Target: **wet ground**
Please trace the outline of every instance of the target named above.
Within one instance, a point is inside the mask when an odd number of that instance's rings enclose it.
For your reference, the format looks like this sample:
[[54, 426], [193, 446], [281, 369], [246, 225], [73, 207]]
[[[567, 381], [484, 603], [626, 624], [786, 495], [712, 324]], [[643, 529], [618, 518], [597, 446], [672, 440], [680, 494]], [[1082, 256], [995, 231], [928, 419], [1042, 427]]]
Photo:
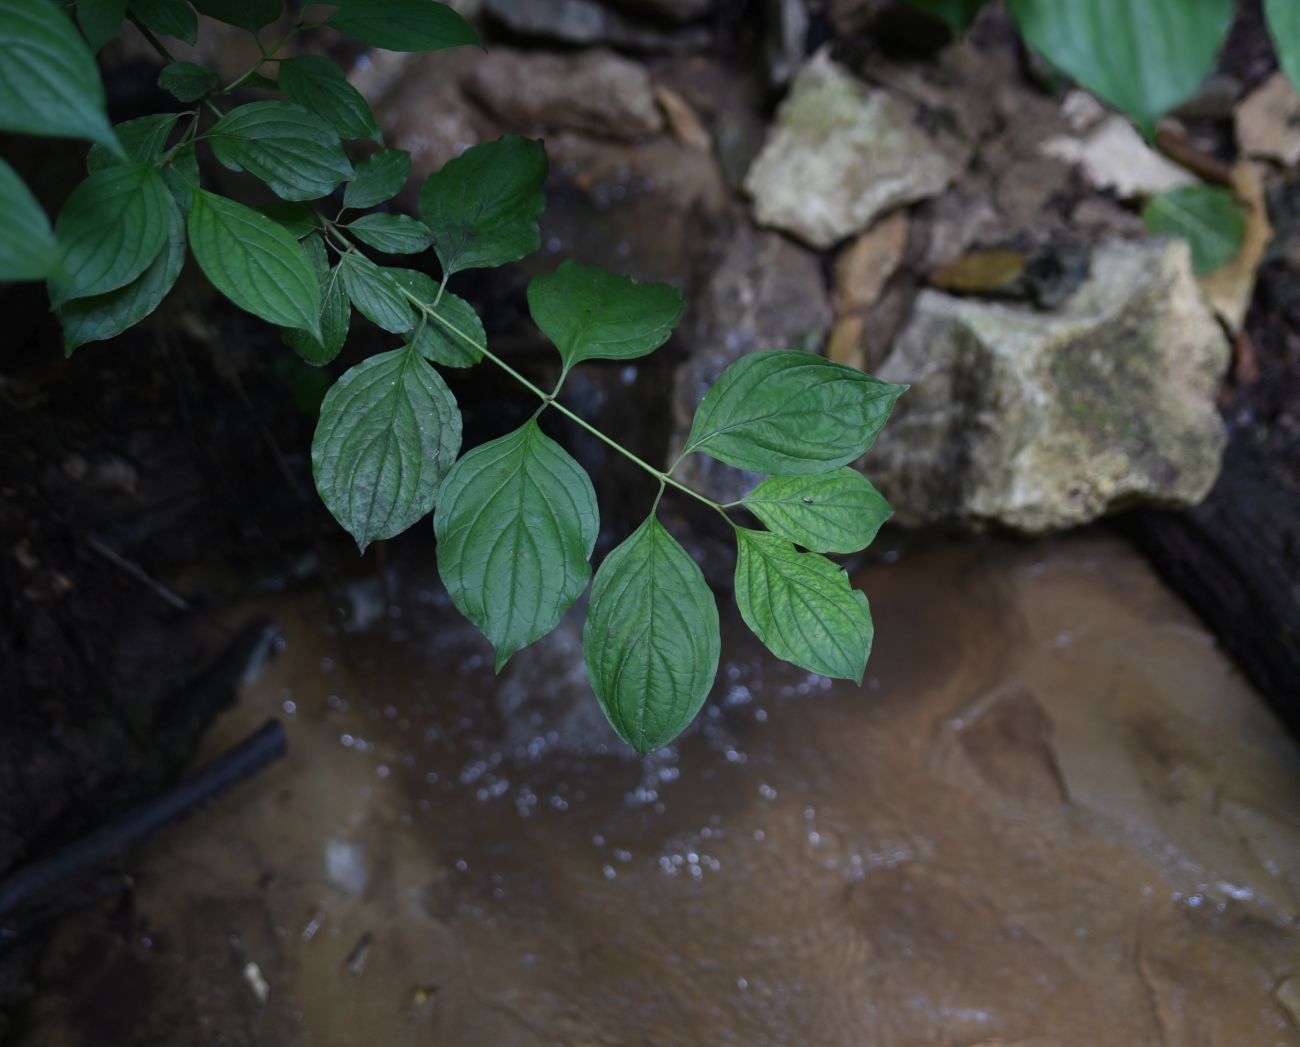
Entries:
[[863, 688], [818, 679], [773, 661], [726, 615], [721, 681], [699, 724], [675, 748], [638, 763], [605, 728], [581, 674], [576, 622], [520, 656], [494, 681], [485, 643], [451, 611], [433, 580], [403, 571], [357, 584], [343, 632], [317, 589], [273, 604], [284, 646], [205, 742], [214, 755], [275, 714], [285, 720], [292, 750], [286, 762], [136, 856], [137, 888], [109, 931], [70, 923], [52, 949], [30, 1042], [46, 1045], [224, 1044], [293, 1045], [519, 1044], [1226, 1045], [1300, 1045], [1300, 766], [1296, 747], [1199, 626], [1122, 543], [1096, 534], [1038, 546], [983, 545], [918, 553], [861, 573], [877, 619], [876, 651]]

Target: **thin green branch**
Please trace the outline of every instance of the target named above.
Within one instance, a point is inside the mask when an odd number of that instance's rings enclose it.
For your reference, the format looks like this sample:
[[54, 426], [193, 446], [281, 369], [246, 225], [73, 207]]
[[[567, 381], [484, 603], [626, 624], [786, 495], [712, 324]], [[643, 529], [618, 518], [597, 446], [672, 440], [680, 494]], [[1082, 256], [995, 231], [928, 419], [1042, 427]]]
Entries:
[[128, 18], [154, 50], [169, 63], [177, 61], [166, 47], [148, 27], [142, 23], [136, 15], [129, 13]]

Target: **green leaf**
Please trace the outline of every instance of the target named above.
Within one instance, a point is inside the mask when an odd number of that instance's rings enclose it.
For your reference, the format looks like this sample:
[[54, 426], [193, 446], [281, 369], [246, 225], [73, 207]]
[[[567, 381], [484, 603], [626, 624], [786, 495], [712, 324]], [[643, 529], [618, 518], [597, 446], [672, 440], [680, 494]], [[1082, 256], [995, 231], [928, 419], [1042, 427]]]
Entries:
[[346, 342], [351, 320], [351, 305], [343, 287], [339, 267], [331, 269], [322, 237], [318, 233], [307, 237], [301, 242], [312, 263], [322, 288], [320, 307], [320, 337], [306, 331], [286, 328], [282, 330], [282, 340], [308, 363], [317, 366], [323, 366], [336, 358]]
[[127, 8], [127, 0], [76, 0], [76, 9], [77, 19], [87, 42], [93, 52], [97, 52], [118, 33], [125, 17]]
[[119, 289], [91, 297], [73, 299], [56, 310], [62, 328], [66, 355], [71, 356], [75, 349], [86, 343], [111, 339], [140, 322], [156, 310], [174, 285], [183, 267], [186, 254], [185, 223], [178, 207], [168, 198], [167, 205], [167, 237], [162, 251], [147, 269], [137, 278]]
[[348, 81], [338, 66], [328, 59], [317, 55], [300, 55], [281, 62], [279, 68], [279, 86], [285, 97], [320, 117], [344, 139], [371, 139], [382, 143], [382, 133], [366, 100]]
[[152, 165], [158, 162], [166, 151], [166, 142], [182, 113], [162, 113], [129, 120], [114, 126], [113, 130], [122, 151], [117, 153], [100, 144], [92, 145], [86, 156], [87, 170], [92, 174], [128, 162], [147, 165]]
[[543, 144], [509, 134], [495, 141], [474, 146], [427, 179], [420, 192], [419, 215], [433, 233], [435, 250], [446, 275], [465, 269], [493, 267], [522, 258], [540, 247], [538, 220], [545, 206], [541, 188], [548, 170]]
[[445, 366], [461, 368], [473, 366], [482, 360], [483, 352], [475, 346], [486, 346], [486, 335], [480, 318], [469, 303], [445, 290], [434, 313], [418, 332], [414, 340], [421, 355]]
[[409, 175], [411, 160], [410, 153], [404, 150], [386, 149], [372, 155], [356, 165], [354, 179], [345, 186], [344, 204], [345, 208], [359, 209], [373, 206], [391, 199], [403, 188]]
[[422, 303], [430, 304], [438, 300], [438, 307], [433, 316], [416, 326], [411, 342], [425, 359], [452, 367], [470, 367], [482, 360], [482, 350], [469, 343], [468, 338], [479, 346], [486, 345], [486, 337], [481, 320], [470, 305], [462, 299], [444, 290], [440, 300], [438, 285], [427, 274], [411, 269], [391, 268], [386, 270], [400, 286]]
[[457, 609], [485, 633], [496, 649], [496, 669], [498, 673], [514, 653], [552, 630], [586, 586], [599, 524], [595, 492], [587, 474], [561, 447], [542, 433], [534, 418], [510, 434], [475, 448], [454, 465], [440, 492], [434, 519], [439, 573]]
[[1184, 186], [1167, 191], [1151, 199], [1143, 209], [1142, 218], [1148, 230], [1153, 234], [1182, 237], [1188, 241], [1191, 249], [1193, 269], [1199, 275], [1214, 271], [1231, 261], [1239, 251], [1245, 234], [1245, 218], [1241, 207], [1228, 189], [1209, 186]]
[[232, 170], [246, 170], [263, 181], [280, 197], [287, 200], [311, 200], [325, 196], [354, 174], [336, 132], [317, 116], [298, 106], [272, 101], [249, 103], [232, 110], [208, 131], [214, 153], [220, 162]]
[[64, 275], [51, 285], [51, 302], [56, 306], [72, 298], [96, 295], [119, 288], [134, 280], [158, 257], [166, 241], [171, 198], [158, 170], [138, 164], [123, 164], [92, 174], [72, 192], [55, 223], [55, 234], [63, 252], [62, 265]]
[[215, 287], [239, 307], [274, 324], [306, 330], [319, 337], [320, 283], [309, 257], [295, 238], [278, 224], [249, 207], [200, 189], [196, 190], [188, 218], [189, 243], [200, 266]]
[[282, 226], [298, 240], [321, 228], [317, 212], [309, 204], [301, 202], [276, 200], [256, 208], [259, 212]]
[[192, 45], [196, 42], [198, 28], [197, 17], [187, 0], [130, 0], [130, 11], [149, 29], [155, 33], [176, 38]]
[[911, 5], [946, 22], [953, 30], [954, 35], [961, 37], [983, 5], [984, 0], [908, 0]]
[[431, 242], [431, 232], [425, 224], [406, 215], [373, 213], [361, 217], [345, 226], [362, 242], [378, 250], [393, 254], [409, 254], [418, 253], [428, 248]]
[[36, 199], [12, 167], [0, 157], [0, 213], [4, 214], [5, 230], [0, 239], [0, 281], [38, 280], [56, 276], [60, 273], [60, 251], [46, 214]]
[[158, 85], [179, 100], [186, 103], [198, 100], [220, 85], [219, 75], [213, 70], [205, 66], [190, 62], [173, 62], [163, 68], [159, 76]]
[[642, 756], [671, 742], [695, 718], [715, 680], [720, 654], [720, 628], [716, 602], [698, 566], [653, 515], [605, 558], [594, 578], [584, 634], [584, 655], [591, 683], [603, 710], [617, 734]]
[[1158, 118], [1195, 92], [1213, 68], [1217, 50], [1233, 16], [1233, 0], [1010, 0], [1011, 9], [1027, 42], [1053, 64], [1094, 93], [1131, 117], [1150, 138]]
[[401, 533], [431, 510], [439, 488], [458, 453], [461, 440], [461, 416], [454, 397], [437, 372], [408, 347], [374, 356], [345, 372], [323, 401], [312, 447], [313, 471], [317, 488], [330, 513], [352, 535], [363, 552], [372, 540], [389, 538]]
[[341, 0], [338, 10], [324, 23], [344, 34], [371, 46], [394, 51], [413, 51], [430, 52], [462, 45], [483, 46], [475, 31], [463, 17], [446, 5], [429, 0]]
[[115, 152], [119, 148], [105, 113], [105, 96], [92, 52], [69, 19], [50, 3], [33, 0], [0, 0], [0, 130], [43, 136], [82, 138], [101, 143]]
[[1300, 91], [1300, 5], [1293, 0], [1263, 0], [1269, 32], [1274, 44], [1280, 65], [1295, 87]]
[[905, 387], [888, 384], [858, 371], [801, 351], [779, 350], [750, 353], [728, 367], [705, 395], [698, 408], [684, 454], [700, 451], [738, 468], [787, 476], [822, 473], [854, 461], [869, 449]]
[[737, 528], [738, 555], [735, 579], [735, 597], [744, 622], [776, 657], [823, 676], [852, 680], [861, 683], [872, 644], [873, 626], [866, 595], [852, 587], [846, 573], [833, 562], [814, 552], [799, 553], [786, 539], [763, 532]]
[[279, 18], [283, 9], [283, 0], [192, 0], [193, 4], [200, 12], [225, 23], [254, 32]]
[[552, 273], [533, 277], [526, 294], [534, 322], [559, 351], [566, 369], [586, 359], [630, 360], [648, 354], [664, 343], [682, 317], [683, 298], [676, 289], [661, 283], [641, 284], [627, 277], [568, 260]]
[[343, 257], [339, 263], [343, 285], [353, 305], [368, 319], [384, 330], [399, 334], [411, 330], [416, 324], [416, 315], [395, 274], [400, 271], [379, 267], [361, 254], [354, 252]]
[[849, 553], [859, 551], [869, 545], [892, 512], [887, 502], [864, 476], [852, 468], [843, 467], [829, 472], [800, 477], [770, 477], [761, 482], [741, 503], [751, 511], [773, 532], [811, 551]]

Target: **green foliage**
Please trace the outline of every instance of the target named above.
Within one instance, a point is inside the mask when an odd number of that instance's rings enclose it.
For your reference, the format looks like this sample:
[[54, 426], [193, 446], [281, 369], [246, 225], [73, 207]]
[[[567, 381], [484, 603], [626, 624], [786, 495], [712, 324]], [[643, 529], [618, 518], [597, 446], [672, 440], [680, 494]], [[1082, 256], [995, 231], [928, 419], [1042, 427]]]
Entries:
[[847, 466], [829, 472], [793, 477], [768, 477], [741, 501], [769, 530], [810, 551], [848, 553], [863, 549], [873, 541], [880, 527], [893, 515], [888, 503], [862, 474]]
[[82, 138], [101, 143], [114, 152], [120, 150], [105, 114], [105, 97], [92, 53], [69, 19], [49, 2], [31, 0], [0, 0], [0, 130], [36, 135]]
[[[569, 261], [533, 279], [526, 293], [533, 320], [560, 353], [560, 379], [548, 393], [489, 348], [483, 322], [470, 304], [447, 288], [456, 273], [514, 262], [537, 250], [547, 161], [542, 143], [511, 135], [474, 146], [426, 179], [419, 193], [419, 217], [369, 210], [393, 200], [407, 183], [412, 157], [394, 148], [363, 155], [354, 140], [382, 141], [373, 112], [336, 66], [318, 54], [280, 54], [285, 42], [312, 27], [296, 21], [271, 52], [227, 84], [206, 66], [168, 60], [158, 81], [187, 110], [147, 115], [110, 128], [91, 52], [66, 14], [44, 0], [0, 0], [0, 129], [89, 138], [88, 177], [73, 191], [54, 226], [11, 167], [0, 162], [0, 200], [9, 221], [0, 244], [0, 279], [46, 279], [69, 353], [88, 342], [112, 339], [158, 309], [182, 272], [188, 250], [213, 287], [238, 307], [281, 328], [281, 338], [303, 361], [285, 354], [272, 363], [300, 403], [319, 413], [311, 451], [314, 482], [327, 509], [363, 550], [433, 514], [438, 567], [454, 603], [493, 643], [498, 670], [519, 650], [552, 630], [588, 587], [600, 521], [592, 480], [537, 422], [547, 411], [580, 425], [657, 481], [660, 490], [647, 519], [602, 562], [593, 582], [582, 644], [594, 691], [614, 730], [640, 754], [669, 743], [692, 721], [712, 687], [720, 656], [719, 610], [699, 568], [657, 517], [667, 489], [705, 503], [728, 520], [738, 542], [737, 594], [743, 618], [773, 652], [817, 672], [860, 680], [872, 639], [866, 600], [821, 552], [856, 552], [871, 542], [890, 510], [868, 481], [845, 466], [867, 451], [903, 389], [798, 350], [754, 353], [733, 364], [701, 401], [683, 458], [697, 452], [767, 475], [743, 502], [724, 507], [638, 457], [570, 410], [558, 397], [571, 369], [587, 361], [640, 359], [668, 341], [684, 310], [678, 290]], [[343, 0], [323, 24], [375, 47], [429, 50], [479, 42], [463, 18], [435, 0]], [[461, 412], [437, 368], [467, 368], [486, 360], [539, 400], [538, 411], [522, 427], [460, 456]], [[90, 43], [98, 47], [126, 13], [153, 33], [194, 41], [196, 12], [186, 0], [79, 0], [75, 13]], [[203, 140], [224, 167], [259, 178], [279, 199], [254, 207], [205, 187], [195, 148]], [[401, 342], [350, 367], [321, 399], [327, 366], [346, 346], [354, 310]], [[193, 8], [232, 25], [255, 31], [282, 19], [281, 0], [194, 0]], [[414, 257], [431, 249], [441, 272], [378, 265], [367, 252]], [[280, 92], [282, 99], [239, 103], [237, 87]], [[748, 511], [770, 530], [741, 529], [731, 515]]]
[[728, 368], [704, 397], [696, 413], [685, 453], [702, 452], [738, 468], [784, 476], [815, 474], [846, 465], [867, 452], [905, 388], [882, 382], [864, 373], [808, 353], [786, 350], [747, 354]]
[[439, 572], [457, 609], [483, 631], [495, 648], [497, 672], [516, 651], [550, 632], [586, 587], [599, 524], [595, 493], [588, 475], [558, 444], [543, 434], [534, 419], [515, 431], [472, 450], [454, 465], [441, 491], [434, 519]]
[[1300, 91], [1300, 4], [1292, 0], [1263, 0], [1269, 30], [1282, 68], [1293, 84]]
[[1239, 252], [1245, 233], [1245, 219], [1242, 209], [1230, 191], [1221, 187], [1203, 186], [1186, 186], [1170, 190], [1151, 199], [1142, 211], [1143, 222], [1152, 234], [1176, 236], [1186, 239], [1191, 247], [1193, 269], [1198, 274], [1210, 273], [1228, 263]]
[[1193, 93], [1210, 71], [1232, 17], [1234, 0], [1010, 0], [1011, 9], [1027, 42], [1053, 64], [1093, 92], [1131, 117], [1148, 136], [1153, 135], [1157, 119]]
[[197, 39], [198, 25], [197, 16], [187, 0], [130, 0], [129, 13], [154, 33], [179, 39], [193, 45]]
[[720, 655], [720, 627], [716, 603], [699, 567], [653, 515], [605, 558], [594, 578], [584, 634], [584, 655], [591, 683], [606, 716], [621, 738], [642, 755], [669, 743], [695, 718], [714, 682]]
[[441, 377], [410, 346], [373, 356], [347, 371], [324, 398], [312, 447], [312, 465], [317, 488], [330, 513], [353, 536], [362, 552], [373, 540], [397, 536], [431, 511], [436, 493], [461, 448], [461, 418], [455, 399]]
[[6, 235], [0, 239], [0, 280], [9, 281], [42, 279], [58, 275], [61, 270], [60, 251], [48, 218], [30, 191], [8, 164], [0, 159], [0, 209], [4, 213], [7, 225]]
[[745, 623], [775, 656], [824, 676], [861, 682], [873, 640], [873, 626], [866, 595], [851, 586], [846, 572], [819, 553], [797, 551], [793, 544], [778, 535], [739, 528], [735, 586], [736, 600]]
[[435, 252], [446, 276], [471, 268], [494, 267], [523, 258], [540, 247], [538, 220], [545, 206], [541, 188], [548, 170], [543, 144], [508, 134], [497, 141], [475, 145], [427, 179], [420, 193], [419, 213], [433, 234]]
[[644, 356], [665, 343], [684, 312], [681, 293], [664, 284], [639, 284], [628, 278], [568, 260], [554, 272], [533, 278], [527, 292], [531, 314], [536, 324], [559, 351], [566, 369], [587, 359], [628, 360]]

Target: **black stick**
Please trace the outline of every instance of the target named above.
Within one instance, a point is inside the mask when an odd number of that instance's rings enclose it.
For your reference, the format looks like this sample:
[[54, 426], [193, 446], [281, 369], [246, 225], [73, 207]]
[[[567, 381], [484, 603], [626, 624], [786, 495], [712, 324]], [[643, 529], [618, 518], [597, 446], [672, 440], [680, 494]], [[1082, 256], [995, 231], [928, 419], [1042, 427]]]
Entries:
[[[121, 819], [23, 868], [0, 883], [0, 919], [12, 916], [28, 901], [99, 868], [166, 825], [249, 778], [285, 754], [286, 742], [281, 723], [271, 719], [251, 736], [155, 800], [136, 808]], [[17, 936], [14, 928], [0, 924], [0, 939]]]

